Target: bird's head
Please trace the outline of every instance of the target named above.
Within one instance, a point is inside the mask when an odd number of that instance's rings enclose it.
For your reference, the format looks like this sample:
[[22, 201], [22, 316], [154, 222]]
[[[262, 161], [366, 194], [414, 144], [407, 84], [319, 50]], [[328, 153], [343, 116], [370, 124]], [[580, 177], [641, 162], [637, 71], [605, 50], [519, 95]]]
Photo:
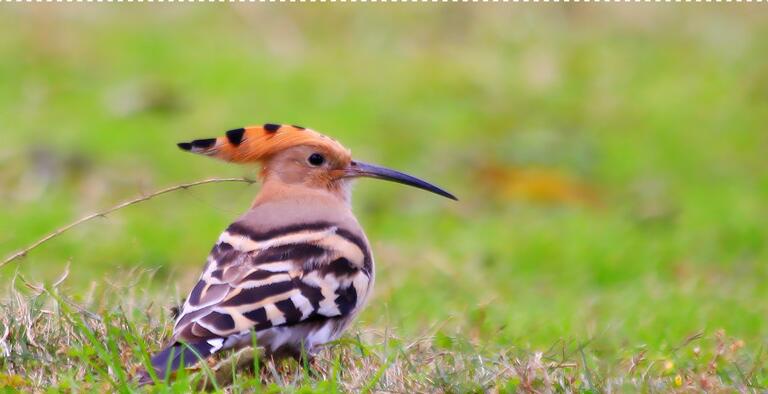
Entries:
[[177, 144], [181, 149], [236, 163], [260, 163], [262, 167], [261, 177], [266, 181], [273, 180], [290, 185], [299, 185], [316, 189], [327, 189], [345, 195], [348, 189], [349, 181], [359, 177], [368, 177], [392, 181], [429, 191], [448, 198], [457, 200], [452, 194], [434, 185], [413, 176], [383, 167], [353, 160], [350, 150], [341, 145], [338, 141], [312, 130], [297, 126], [268, 124], [231, 130], [219, 138], [201, 139]]

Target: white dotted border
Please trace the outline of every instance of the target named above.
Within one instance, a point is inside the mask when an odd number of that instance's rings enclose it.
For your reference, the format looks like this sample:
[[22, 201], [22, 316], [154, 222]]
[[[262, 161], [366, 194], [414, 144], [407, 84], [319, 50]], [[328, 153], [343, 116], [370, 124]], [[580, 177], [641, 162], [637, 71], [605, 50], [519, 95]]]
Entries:
[[0, 0], [0, 2], [11, 3], [763, 3], [768, 2], [768, 0]]

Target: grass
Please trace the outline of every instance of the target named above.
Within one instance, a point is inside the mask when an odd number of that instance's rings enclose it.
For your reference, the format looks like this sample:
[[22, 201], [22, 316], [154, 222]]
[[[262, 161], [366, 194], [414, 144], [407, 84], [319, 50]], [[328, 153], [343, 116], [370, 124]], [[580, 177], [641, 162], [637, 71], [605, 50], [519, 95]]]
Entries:
[[[315, 366], [263, 364], [255, 373], [239, 373], [221, 390], [306, 391], [564, 391], [759, 391], [768, 389], [768, 375], [763, 348], [768, 344], [767, 231], [768, 170], [766, 158], [768, 112], [765, 15], [746, 8], [660, 8], [641, 5], [586, 7], [412, 7], [268, 7], [264, 6], [52, 7], [8, 4], [0, 15], [0, 136], [0, 252], [5, 255], [78, 218], [163, 187], [210, 177], [252, 176], [255, 171], [178, 153], [175, 142], [218, 135], [231, 127], [268, 122], [298, 124], [324, 131], [350, 147], [358, 158], [418, 174], [459, 195], [460, 204], [376, 181], [362, 181], [355, 190], [354, 207], [371, 240], [378, 264], [375, 296], [348, 335], [325, 350]], [[169, 310], [187, 293], [219, 231], [246, 209], [259, 186], [216, 184], [166, 195], [76, 228], [0, 271], [6, 293], [1, 302], [0, 385], [11, 391], [134, 391], [129, 375], [170, 335]], [[159, 392], [182, 392], [206, 374], [202, 370], [153, 389]], [[68, 263], [69, 275], [54, 287]]]
[[[221, 390], [223, 382], [228, 392], [254, 391], [261, 392], [488, 392], [608, 392], [639, 391], [662, 392], [704, 389], [712, 392], [756, 389], [764, 385], [762, 350], [755, 355], [745, 351], [743, 341], [727, 337], [722, 331], [709, 338], [697, 333], [662, 353], [650, 353], [646, 346], [629, 349], [615, 365], [605, 365], [587, 342], [559, 341], [549, 348], [533, 351], [513, 346], [502, 349], [476, 343], [461, 336], [449, 336], [430, 326], [423, 335], [401, 338], [387, 330], [357, 329], [337, 342], [329, 344], [310, 367], [292, 361], [260, 362], [249, 349], [223, 356], [190, 371], [181, 371], [174, 380], [149, 388], [154, 392], [185, 392], [191, 387]], [[4, 353], [14, 355], [6, 359], [6, 370], [0, 381], [7, 389], [27, 390], [47, 387], [47, 391], [138, 391], [132, 376], [139, 367], [148, 363], [148, 350], [162, 345], [159, 340], [170, 333], [169, 317], [144, 297], [133, 298], [137, 285], [150, 274], [126, 273], [138, 280], [126, 286], [108, 285], [91, 288], [86, 304], [76, 304], [55, 287], [42, 287], [18, 277], [25, 290], [13, 290], [2, 308], [3, 316], [14, 316], [0, 344]]]

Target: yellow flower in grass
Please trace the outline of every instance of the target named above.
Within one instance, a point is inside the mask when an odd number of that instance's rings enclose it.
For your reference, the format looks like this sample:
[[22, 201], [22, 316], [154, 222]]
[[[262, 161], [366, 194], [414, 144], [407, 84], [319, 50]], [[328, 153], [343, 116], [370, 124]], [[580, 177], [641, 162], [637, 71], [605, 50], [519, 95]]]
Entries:
[[28, 383], [24, 377], [18, 375], [12, 374], [0, 374], [0, 388], [5, 388], [18, 389], [27, 385]]
[[682, 378], [679, 374], [675, 376], [674, 381], [674, 385], [677, 387], [681, 387], [683, 383], [683, 379]]

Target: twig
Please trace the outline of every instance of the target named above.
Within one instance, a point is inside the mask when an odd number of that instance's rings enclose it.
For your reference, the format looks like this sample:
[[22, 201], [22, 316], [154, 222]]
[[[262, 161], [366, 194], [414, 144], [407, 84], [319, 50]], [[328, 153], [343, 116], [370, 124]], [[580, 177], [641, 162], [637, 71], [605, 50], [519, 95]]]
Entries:
[[104, 217], [109, 214], [121, 209], [150, 199], [160, 195], [175, 191], [211, 183], [234, 182], [243, 182], [251, 184], [256, 181], [245, 178], [212, 178], [199, 181], [173, 186], [158, 191], [132, 200], [126, 201], [104, 211], [95, 213], [84, 217], [52, 232], [27, 247], [15, 252], [0, 263], [0, 268], [9, 263], [28, 254], [32, 250], [38, 247], [44, 243], [79, 225], [89, 221], [98, 217]]

